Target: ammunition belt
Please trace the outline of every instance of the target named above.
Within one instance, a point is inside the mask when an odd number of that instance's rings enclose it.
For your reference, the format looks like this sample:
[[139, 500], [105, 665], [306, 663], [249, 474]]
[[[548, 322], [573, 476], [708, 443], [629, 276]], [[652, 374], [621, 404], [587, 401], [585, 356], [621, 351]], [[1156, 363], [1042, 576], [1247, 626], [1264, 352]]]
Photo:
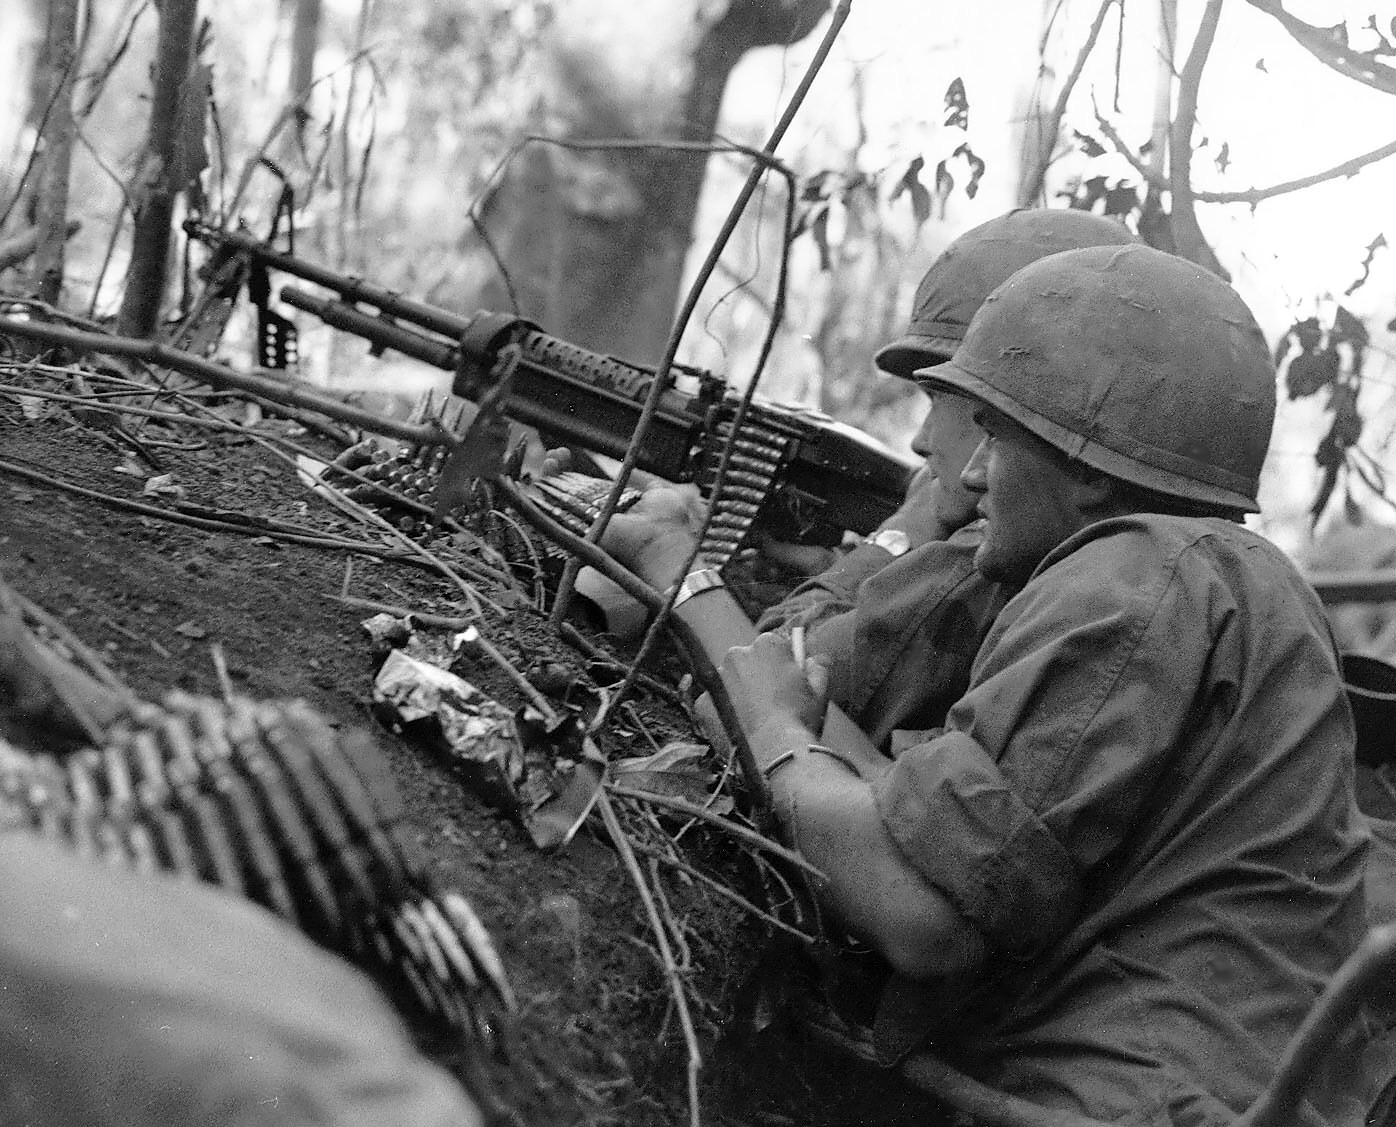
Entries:
[[105, 863], [146, 873], [169, 872], [216, 885], [260, 904], [294, 924], [316, 941], [364, 966], [398, 998], [499, 1061], [507, 1055], [508, 1021], [515, 1007], [507, 976], [487, 932], [461, 894], [432, 889], [406, 856], [397, 835], [390, 780], [369, 777], [336, 732], [301, 702], [219, 701], [172, 692], [161, 707], [140, 703], [112, 727], [103, 745], [62, 757], [24, 753], [0, 742], [0, 830], [26, 830]]
[[740, 434], [733, 443], [720, 495], [713, 495], [712, 490], [725, 448], [732, 433], [734, 405], [723, 406], [723, 414], [707, 434], [698, 484], [709, 497], [712, 514], [700, 551], [711, 566], [722, 568], [740, 551], [763, 507], [772, 494], [777, 478], [793, 452], [795, 437], [787, 427], [767, 422], [760, 417], [759, 408], [753, 407], [744, 419]]

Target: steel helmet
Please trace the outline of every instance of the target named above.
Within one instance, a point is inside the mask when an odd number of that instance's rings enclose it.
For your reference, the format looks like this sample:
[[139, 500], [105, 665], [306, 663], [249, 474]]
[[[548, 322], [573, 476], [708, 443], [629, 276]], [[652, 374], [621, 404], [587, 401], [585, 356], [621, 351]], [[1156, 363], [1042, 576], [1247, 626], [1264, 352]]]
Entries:
[[909, 379], [914, 371], [931, 363], [947, 360], [954, 354], [972, 317], [987, 296], [1022, 267], [1042, 257], [1067, 250], [1091, 246], [1133, 244], [1139, 240], [1121, 223], [1077, 209], [1019, 209], [976, 226], [953, 241], [928, 269], [916, 290], [911, 318], [905, 334], [876, 352], [875, 361], [880, 370]]
[[950, 363], [918, 372], [918, 378], [985, 402], [1070, 457], [1115, 478], [1183, 501], [1254, 513], [1258, 479], [1269, 442], [1275, 409], [1275, 375], [1267, 344], [1250, 310], [1230, 286], [1208, 271], [1184, 259], [1140, 245], [1072, 250], [1041, 259], [1022, 269], [987, 298]]

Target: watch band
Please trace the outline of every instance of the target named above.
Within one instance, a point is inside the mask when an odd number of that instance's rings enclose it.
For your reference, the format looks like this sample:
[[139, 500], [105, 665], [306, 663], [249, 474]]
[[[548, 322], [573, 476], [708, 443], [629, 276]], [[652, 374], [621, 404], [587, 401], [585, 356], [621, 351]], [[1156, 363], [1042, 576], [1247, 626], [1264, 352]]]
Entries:
[[680, 583], [671, 606], [671, 610], [676, 610], [691, 598], [707, 591], [727, 586], [719, 570], [714, 568], [705, 568], [689, 573]]
[[885, 529], [871, 533], [863, 539], [865, 543], [881, 548], [895, 558], [904, 555], [911, 547], [910, 537], [904, 531], [893, 529]]

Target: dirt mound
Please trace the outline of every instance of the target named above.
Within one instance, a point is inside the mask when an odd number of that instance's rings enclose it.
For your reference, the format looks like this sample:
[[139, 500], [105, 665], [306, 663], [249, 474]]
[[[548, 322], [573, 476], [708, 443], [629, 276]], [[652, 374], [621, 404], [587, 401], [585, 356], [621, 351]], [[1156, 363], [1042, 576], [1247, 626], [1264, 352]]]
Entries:
[[[110, 416], [77, 417], [53, 402], [0, 393], [0, 572], [15, 589], [59, 618], [141, 695], [154, 700], [171, 688], [217, 696], [224, 687], [215, 652], [234, 691], [259, 698], [304, 698], [333, 724], [369, 731], [405, 799], [408, 837], [438, 881], [467, 895], [501, 950], [523, 1012], [528, 1054], [544, 1079], [521, 1110], [527, 1123], [667, 1123], [685, 1120], [685, 1046], [642, 902], [595, 818], [564, 851], [546, 855], [534, 849], [520, 824], [471, 795], [446, 762], [384, 731], [367, 710], [375, 664], [361, 622], [369, 612], [339, 600], [343, 596], [452, 617], [468, 613], [452, 584], [418, 563], [280, 538], [287, 525], [382, 550], [386, 540], [325, 506], [270, 447], [289, 437], [329, 459], [338, 449], [284, 421], [263, 421], [250, 432], [200, 430], [188, 425], [133, 425], [148, 461], [110, 430]], [[752, 917], [685, 870], [687, 865], [734, 887], [755, 883], [746, 857], [700, 826], [688, 830], [679, 848], [652, 848], [680, 824], [643, 804], [617, 799], [619, 816], [654, 855], [639, 857], [660, 893], [705, 1056], [730, 1010], [731, 987], [753, 963], [763, 930]], [[542, 663], [584, 682], [603, 675], [591, 658], [563, 644], [538, 610], [510, 596], [506, 617], [488, 613], [480, 628], [521, 671]], [[602, 739], [608, 756], [645, 754], [672, 740], [693, 738], [686, 715], [669, 696], [644, 690], [606, 726]], [[485, 662], [471, 680], [510, 708], [522, 703], [518, 689]], [[186, 525], [171, 520], [176, 505], [203, 516]], [[62, 379], [31, 380], [28, 387], [62, 389]], [[450, 1064], [450, 1046], [435, 1044], [429, 1051]]]

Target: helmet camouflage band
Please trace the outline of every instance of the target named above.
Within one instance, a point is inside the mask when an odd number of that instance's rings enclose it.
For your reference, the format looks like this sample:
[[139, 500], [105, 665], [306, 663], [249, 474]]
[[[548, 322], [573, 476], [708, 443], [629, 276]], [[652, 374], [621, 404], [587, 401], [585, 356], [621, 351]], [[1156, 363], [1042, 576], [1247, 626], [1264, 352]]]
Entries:
[[989, 296], [950, 363], [918, 373], [918, 379], [983, 401], [1072, 458], [1120, 480], [1187, 502], [1233, 510], [1255, 512], [1258, 480], [1270, 438], [1275, 408], [1275, 377], [1269, 350], [1251, 311], [1229, 285], [1194, 263], [1139, 245], [1072, 250], [1031, 263]]
[[952, 242], [930, 266], [917, 288], [906, 334], [879, 350], [874, 360], [882, 371], [909, 379], [917, 369], [947, 360], [956, 352], [968, 324], [986, 297], [1020, 268], [1040, 258], [1067, 250], [1091, 246], [1132, 244], [1138, 240], [1121, 223], [1079, 210], [1038, 208], [1016, 210], [975, 227]]

